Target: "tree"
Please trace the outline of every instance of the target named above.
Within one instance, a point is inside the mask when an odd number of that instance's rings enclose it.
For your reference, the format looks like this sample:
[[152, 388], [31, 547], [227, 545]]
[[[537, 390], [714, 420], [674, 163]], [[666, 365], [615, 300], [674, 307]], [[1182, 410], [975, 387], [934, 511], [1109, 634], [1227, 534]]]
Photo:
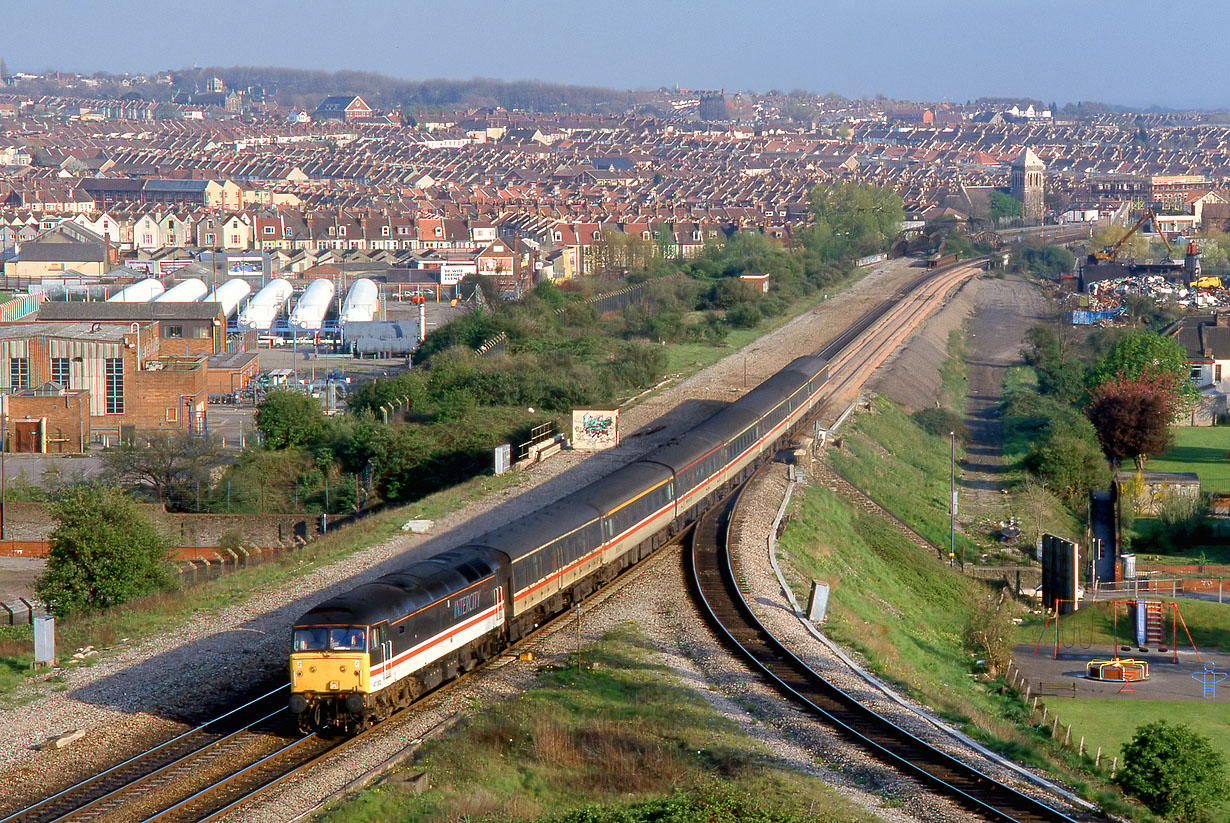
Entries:
[[1121, 377], [1103, 384], [1092, 391], [1086, 414], [1095, 427], [1098, 439], [1107, 457], [1116, 462], [1126, 458], [1133, 458], [1138, 471], [1143, 471], [1148, 456], [1161, 456], [1174, 441], [1169, 426], [1175, 415], [1175, 402], [1172, 394], [1163, 382], [1147, 373], [1139, 378]]
[[1130, 741], [1123, 746], [1124, 764], [1115, 777], [1116, 782], [1127, 792], [1137, 797], [1154, 813], [1175, 821], [1190, 823], [1212, 820], [1222, 806], [1227, 784], [1224, 758], [1206, 739], [1185, 724], [1172, 724], [1164, 720], [1138, 727]]
[[104, 452], [103, 461], [108, 478], [118, 484], [136, 484], [151, 489], [159, 501], [186, 503], [193, 493], [196, 484], [208, 481], [213, 470], [221, 464], [222, 456], [216, 443], [208, 437], [194, 436], [184, 432], [156, 432], [142, 438], [141, 442], [125, 442]]
[[1177, 415], [1189, 409], [1201, 396], [1191, 378], [1184, 349], [1175, 339], [1144, 330], [1131, 332], [1118, 339], [1104, 356], [1093, 367], [1087, 376], [1087, 384], [1091, 390], [1117, 379], [1137, 380], [1146, 377], [1172, 396], [1172, 410]]
[[805, 242], [825, 260], [849, 260], [886, 249], [890, 240], [899, 232], [904, 213], [901, 199], [892, 189], [851, 183], [841, 183], [833, 185], [818, 185], [811, 190], [808, 197], [815, 220], [814, 224], [805, 236]]
[[997, 224], [1004, 219], [1020, 219], [1022, 212], [1022, 207], [1020, 202], [1006, 193], [998, 190], [993, 190], [990, 194], [990, 205], [992, 221]]
[[122, 490], [115, 486], [92, 484], [71, 487], [63, 491], [49, 509], [57, 524], [51, 534], [46, 570], [35, 582], [35, 591], [55, 616], [61, 617], [109, 607], [172, 586], [173, 579], [169, 563], [170, 547], [168, 542]]
[[[1100, 250], [1114, 246], [1127, 232], [1126, 228], [1115, 225], [1108, 225], [1095, 228], [1087, 247], [1092, 250]], [[1143, 258], [1148, 255], [1149, 247], [1149, 240], [1143, 234], [1138, 231], [1121, 246], [1117, 254], [1118, 258]]]
[[1103, 486], [1106, 478], [1106, 466], [1104, 458], [1096, 444], [1076, 434], [1063, 431], [1053, 431], [1037, 442], [1026, 457], [1026, 465], [1050, 487], [1070, 502], [1081, 500], [1091, 488]]
[[308, 445], [318, 437], [324, 427], [325, 419], [320, 403], [309, 395], [288, 390], [275, 390], [268, 393], [257, 409], [255, 417], [256, 426], [263, 436], [266, 448], [278, 449]]

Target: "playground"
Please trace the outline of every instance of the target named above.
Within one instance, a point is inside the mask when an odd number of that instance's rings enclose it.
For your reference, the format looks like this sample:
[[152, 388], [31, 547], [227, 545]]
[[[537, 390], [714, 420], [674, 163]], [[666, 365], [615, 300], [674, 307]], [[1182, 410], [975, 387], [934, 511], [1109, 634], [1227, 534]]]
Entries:
[[1071, 725], [1074, 741], [1084, 737], [1087, 751], [1100, 749], [1109, 756], [1117, 756], [1139, 726], [1160, 720], [1187, 724], [1210, 740], [1230, 760], [1230, 709], [1230, 606], [1187, 600], [1158, 599], [1082, 602], [1079, 609], [1057, 616], [1052, 612], [1035, 616], [1018, 630], [1013, 663], [1028, 686], [1030, 698], [1037, 697], [1062, 724]]
[[[1230, 623], [1230, 608], [1164, 599], [1082, 601], [1074, 611], [1070, 601], [1057, 601], [1059, 615], [1052, 611], [1022, 627], [1014, 651], [1015, 665], [1030, 682], [1031, 693], [1045, 698], [1095, 698], [1230, 703], [1230, 653], [1226, 653], [1220, 631], [1210, 632], [1209, 620], [1215, 621], [1218, 629]], [[1189, 611], [1195, 619], [1190, 626], [1184, 614]], [[1209, 641], [1211, 647], [1200, 647], [1199, 641]], [[1031, 643], [1021, 642], [1031, 634]]]

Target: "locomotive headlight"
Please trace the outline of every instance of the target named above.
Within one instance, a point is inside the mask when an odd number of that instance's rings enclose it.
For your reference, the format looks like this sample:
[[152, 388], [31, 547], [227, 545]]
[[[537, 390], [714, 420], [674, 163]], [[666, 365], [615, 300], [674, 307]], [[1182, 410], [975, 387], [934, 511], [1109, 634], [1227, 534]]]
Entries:
[[344, 673], [345, 669], [345, 668], [344, 664], [339, 666], [339, 672]]

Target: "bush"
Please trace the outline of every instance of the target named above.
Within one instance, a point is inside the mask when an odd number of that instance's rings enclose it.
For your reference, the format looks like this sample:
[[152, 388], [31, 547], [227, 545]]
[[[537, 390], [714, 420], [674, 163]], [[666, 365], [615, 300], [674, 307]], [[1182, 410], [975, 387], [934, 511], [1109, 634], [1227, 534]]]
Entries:
[[1052, 431], [1033, 446], [1026, 458], [1026, 466], [1042, 479], [1071, 505], [1079, 505], [1090, 489], [1104, 487], [1108, 479], [1108, 467], [1100, 448], [1088, 439], [1062, 431]]
[[1124, 764], [1114, 779], [1125, 791], [1137, 797], [1155, 814], [1186, 823], [1215, 820], [1227, 788], [1224, 758], [1206, 739], [1184, 724], [1170, 724], [1165, 720], [1138, 727], [1131, 740], [1123, 746]]
[[736, 328], [753, 328], [758, 324], [761, 318], [761, 312], [755, 303], [742, 303], [726, 312], [726, 321]]
[[955, 433], [959, 441], [968, 441], [968, 429], [962, 417], [954, 411], [944, 408], [926, 408], [913, 413], [912, 418], [919, 427], [929, 434], [937, 436], [947, 437], [951, 433]]
[[53, 615], [61, 617], [107, 608], [173, 586], [169, 542], [140, 511], [130, 497], [117, 487], [94, 484], [72, 487], [62, 491], [51, 507], [51, 515], [58, 522], [50, 536], [50, 547], [46, 570], [35, 582], [35, 591]]

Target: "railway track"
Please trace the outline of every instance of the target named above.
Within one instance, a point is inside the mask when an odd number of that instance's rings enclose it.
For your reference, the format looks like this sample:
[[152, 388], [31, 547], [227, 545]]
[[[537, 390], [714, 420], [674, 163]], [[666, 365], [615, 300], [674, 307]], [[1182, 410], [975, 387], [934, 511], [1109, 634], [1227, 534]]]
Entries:
[[264, 738], [277, 738], [283, 729], [295, 729], [286, 707], [287, 686], [281, 686], [192, 729], [1, 819], [0, 823], [50, 823], [54, 821], [87, 821], [124, 818], [141, 819], [137, 813], [144, 805], [140, 798], [161, 796], [183, 781], [197, 779], [259, 748]]
[[912, 735], [866, 707], [816, 673], [772, 635], [754, 615], [743, 596], [730, 561], [728, 535], [745, 484], [723, 502], [700, 517], [687, 548], [689, 581], [701, 609], [723, 642], [783, 696], [808, 713], [831, 725], [837, 732], [883, 762], [899, 770], [970, 811], [989, 820], [1022, 823], [1074, 823], [1075, 819], [991, 778]]
[[[337, 754], [372, 732], [341, 739], [299, 734], [286, 707], [286, 685], [212, 720], [2, 819], [0, 823], [40, 823], [102, 820], [141, 823], [214, 820], [238, 808], [312, 765]], [[920, 310], [920, 289], [928, 299], [935, 291], [948, 289], [955, 280], [953, 272], [971, 264], [964, 263], [920, 275], [866, 314], [820, 353], [831, 360], [837, 352], [845, 352], [845, 364], [857, 358], [847, 349], [885, 316], [892, 320]], [[865, 353], [871, 347], [879, 352], [893, 342], [874, 332], [854, 347]], [[564, 612], [521, 641], [520, 647], [561, 622], [573, 620], [571, 612]], [[433, 696], [466, 678], [462, 676], [432, 691]], [[652, 563], [650, 558], [621, 577], [625, 578]], [[687, 531], [670, 542], [676, 542], [689, 536]], [[610, 585], [594, 599], [615, 589]]]

